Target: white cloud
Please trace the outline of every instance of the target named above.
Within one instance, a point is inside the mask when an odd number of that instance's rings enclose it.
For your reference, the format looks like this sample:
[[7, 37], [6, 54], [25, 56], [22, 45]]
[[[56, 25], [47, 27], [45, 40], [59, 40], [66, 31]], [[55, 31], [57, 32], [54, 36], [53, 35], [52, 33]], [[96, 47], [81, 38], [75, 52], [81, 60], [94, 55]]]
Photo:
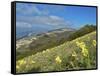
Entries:
[[24, 22], [16, 22], [16, 27], [24, 28], [22, 27], [27, 28], [31, 28], [33, 26], [31, 24]]
[[[18, 13], [23, 15], [25, 16], [18, 15], [16, 16], [16, 21], [19, 22], [23, 22], [19, 24], [16, 24], [20, 26], [20, 27], [23, 26], [24, 27], [25, 25], [25, 28], [28, 24], [28, 26], [32, 25], [30, 26], [37, 25], [43, 25], [47, 26], [48, 25], [54, 27], [67, 27], [71, 24], [70, 23], [69, 21], [66, 21], [61, 17], [55, 15], [51, 15], [50, 12], [51, 11], [47, 11], [49, 10], [45, 7], [42, 8], [46, 8], [41, 10], [38, 8], [37, 7], [35, 4], [27, 4], [23, 3], [25, 4], [18, 3], [17, 7], [17, 14], [19, 14]], [[57, 7], [55, 11], [58, 10], [59, 10]], [[52, 8], [48, 7], [51, 9], [53, 9], [53, 5]], [[62, 7], [59, 9], [64, 9]], [[26, 16], [29, 15], [31, 16]], [[21, 25], [22, 24], [24, 25]]]
[[17, 17], [17, 21], [24, 22], [26, 22], [32, 25], [33, 24], [40, 25], [44, 25], [57, 26], [63, 26], [68, 27], [69, 26], [69, 22], [64, 20], [63, 18], [56, 16], [51, 15], [49, 16], [41, 16], [27, 17], [21, 16]]
[[57, 20], [61, 20], [61, 18], [57, 16], [51, 15], [50, 18]]
[[16, 8], [16, 12], [24, 15], [47, 15], [49, 12], [46, 10], [41, 10], [36, 7], [35, 4], [29, 4], [21, 3], [17, 3]]

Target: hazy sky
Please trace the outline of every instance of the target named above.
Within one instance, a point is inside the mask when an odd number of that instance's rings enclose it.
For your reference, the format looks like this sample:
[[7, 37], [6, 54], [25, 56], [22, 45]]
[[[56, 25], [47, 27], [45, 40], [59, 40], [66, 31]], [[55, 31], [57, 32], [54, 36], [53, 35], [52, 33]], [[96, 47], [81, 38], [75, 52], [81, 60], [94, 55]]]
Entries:
[[67, 6], [55, 5], [39, 4], [23, 3], [17, 3], [16, 6], [16, 26], [19, 27], [23, 27], [21, 28], [25, 27], [30, 28], [34, 26], [42, 27], [53, 28], [63, 28], [65, 27], [78, 28], [86, 24], [96, 24], [96, 8], [94, 7], [86, 7], [80, 6], [82, 7], [78, 6]]

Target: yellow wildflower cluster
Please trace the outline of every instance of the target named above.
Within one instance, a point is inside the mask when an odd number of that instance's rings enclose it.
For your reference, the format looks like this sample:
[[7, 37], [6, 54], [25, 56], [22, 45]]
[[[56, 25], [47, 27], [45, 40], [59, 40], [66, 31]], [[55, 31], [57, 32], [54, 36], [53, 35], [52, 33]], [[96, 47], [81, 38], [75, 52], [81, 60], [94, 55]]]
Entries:
[[58, 55], [55, 59], [56, 63], [61, 63], [62, 61]]
[[17, 69], [21, 68], [17, 65], [16, 64], [16, 69]]
[[96, 46], [96, 40], [93, 40], [93, 45]]
[[[17, 61], [16, 69], [20, 69], [22, 67], [20, 66], [27, 65], [27, 62], [23, 59]], [[36, 62], [32, 60], [32, 61], [29, 62], [32, 64], [34, 64]]]
[[26, 64], [26, 61], [22, 59], [22, 60], [17, 61], [16, 69], [20, 69], [20, 66]]
[[79, 42], [77, 41], [76, 43], [78, 47], [80, 47], [82, 50], [81, 51], [83, 55], [83, 56], [87, 57], [88, 55], [88, 48], [87, 50], [86, 46], [84, 42]]
[[27, 62], [23, 59], [18, 61], [19, 65], [27, 64], [25, 63]]

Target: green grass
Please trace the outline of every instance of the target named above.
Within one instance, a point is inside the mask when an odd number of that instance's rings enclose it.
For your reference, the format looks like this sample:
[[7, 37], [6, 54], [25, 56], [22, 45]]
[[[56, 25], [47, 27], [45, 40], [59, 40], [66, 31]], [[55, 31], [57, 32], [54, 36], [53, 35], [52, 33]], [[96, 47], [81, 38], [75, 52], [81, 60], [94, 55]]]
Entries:
[[[90, 33], [74, 40], [66, 42], [60, 45], [53, 48], [48, 49], [44, 50], [41, 52], [39, 52], [34, 55], [29, 56], [22, 59], [16, 61], [16, 72], [19, 73], [34, 72], [39, 72], [54, 71], [72, 70], [75, 69], [87, 69], [96, 68], [96, 32], [91, 32], [93, 33]], [[79, 45], [77, 44], [78, 42], [79, 44]]]

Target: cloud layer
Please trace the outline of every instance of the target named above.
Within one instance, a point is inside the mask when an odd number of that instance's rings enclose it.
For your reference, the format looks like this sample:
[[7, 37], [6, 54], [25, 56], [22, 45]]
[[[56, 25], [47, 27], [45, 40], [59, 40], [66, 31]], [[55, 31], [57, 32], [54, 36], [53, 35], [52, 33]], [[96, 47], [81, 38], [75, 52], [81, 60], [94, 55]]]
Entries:
[[[16, 19], [16, 23], [17, 27], [31, 27], [35, 25], [47, 26], [48, 25], [52, 27], [58, 27], [56, 28], [63, 27], [68, 27], [70, 25], [70, 21], [69, 21], [63, 20], [65, 19], [59, 16], [50, 14], [52, 12], [47, 9], [45, 8], [47, 7], [41, 8], [37, 6], [39, 5], [33, 4], [28, 4], [22, 3], [18, 3], [16, 6], [16, 17], [17, 15]], [[58, 8], [57, 9], [58, 11]]]

